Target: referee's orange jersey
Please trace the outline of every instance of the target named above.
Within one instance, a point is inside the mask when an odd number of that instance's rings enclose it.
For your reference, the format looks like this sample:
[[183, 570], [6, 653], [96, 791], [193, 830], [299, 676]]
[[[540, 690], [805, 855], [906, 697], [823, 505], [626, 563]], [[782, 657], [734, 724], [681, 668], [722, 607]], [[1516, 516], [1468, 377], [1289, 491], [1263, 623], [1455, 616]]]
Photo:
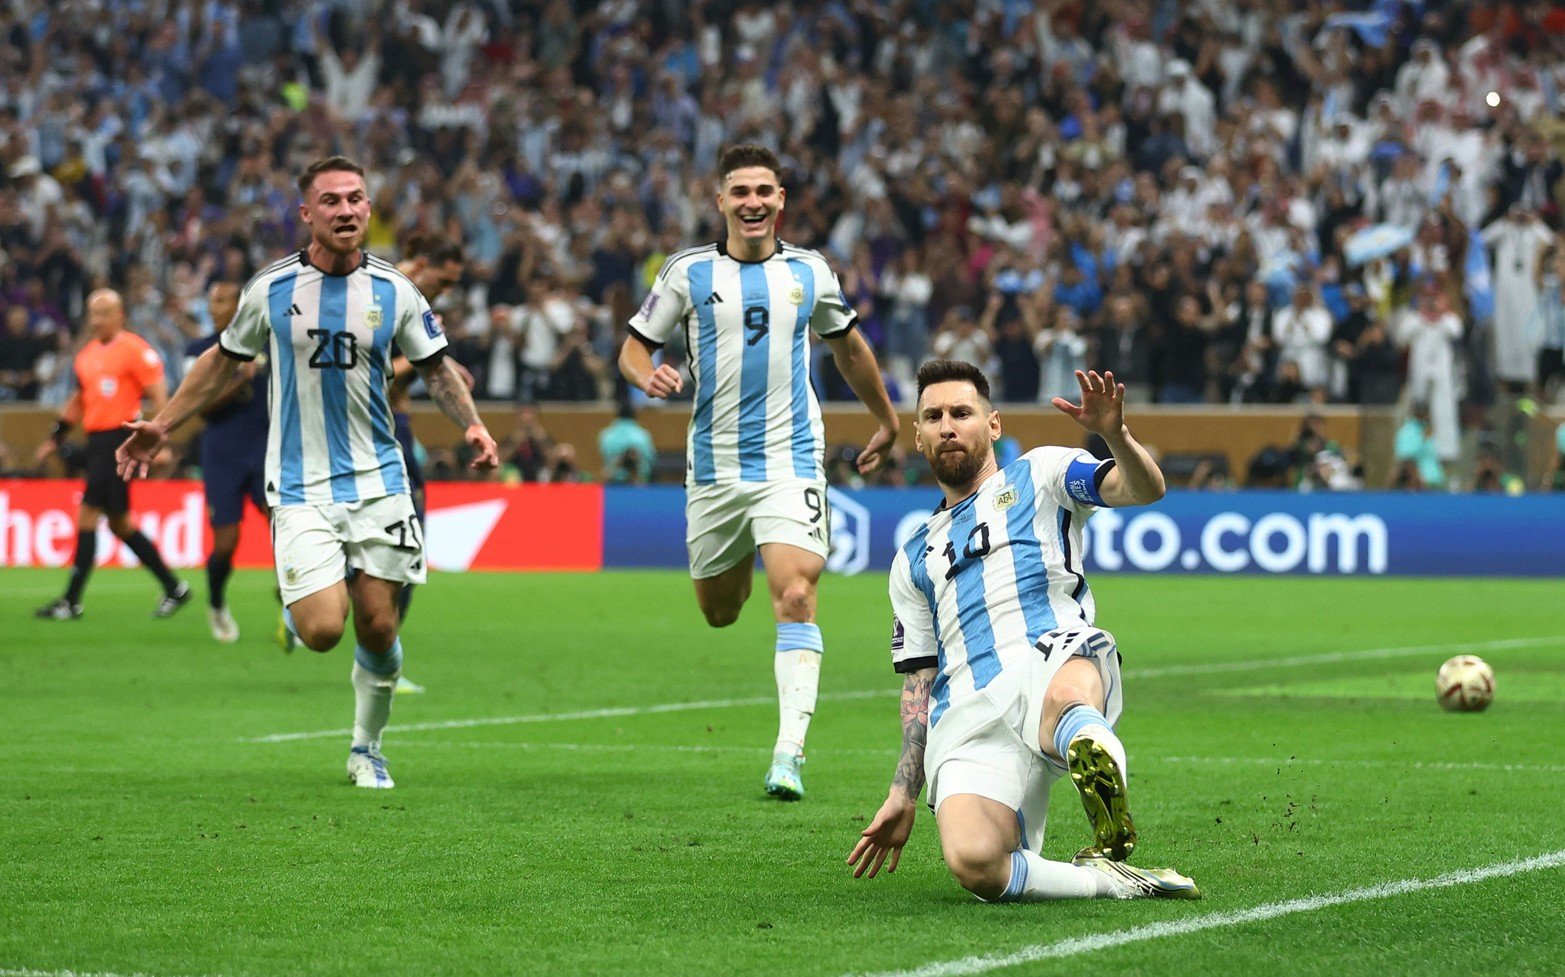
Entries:
[[74, 366], [83, 406], [82, 427], [90, 433], [116, 429], [139, 417], [145, 388], [162, 380], [164, 373], [161, 358], [145, 341], [135, 334], [122, 330], [107, 342], [92, 338], [77, 355]]

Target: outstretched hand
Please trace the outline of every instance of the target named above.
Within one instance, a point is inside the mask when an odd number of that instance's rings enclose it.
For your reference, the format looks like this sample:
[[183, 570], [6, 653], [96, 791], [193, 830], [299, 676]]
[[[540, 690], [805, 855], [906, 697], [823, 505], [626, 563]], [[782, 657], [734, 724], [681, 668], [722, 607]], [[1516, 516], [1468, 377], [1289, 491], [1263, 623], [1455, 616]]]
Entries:
[[137, 477], [144, 477], [160, 449], [168, 442], [167, 430], [155, 421], [145, 420], [134, 420], [123, 426], [132, 433], [115, 451], [116, 465], [119, 476], [127, 481]]
[[1109, 371], [1101, 375], [1094, 371], [1085, 372], [1077, 370], [1075, 374], [1082, 392], [1081, 405], [1076, 405], [1061, 397], [1054, 397], [1051, 402], [1058, 409], [1076, 421], [1088, 431], [1105, 437], [1119, 432], [1123, 426], [1124, 385], [1115, 382], [1113, 373]]
[[880, 467], [887, 459], [897, 433], [888, 427], [881, 426], [858, 455], [856, 462], [857, 471], [861, 474], [868, 474]]
[[496, 468], [499, 463], [497, 444], [483, 424], [474, 424], [464, 431], [464, 440], [476, 452], [469, 468], [478, 471], [485, 471]]
[[899, 862], [901, 852], [911, 834], [917, 814], [916, 804], [892, 794], [882, 806], [847, 858], [847, 863], [854, 866], [854, 877], [875, 877], [889, 857], [888, 873], [894, 872]]

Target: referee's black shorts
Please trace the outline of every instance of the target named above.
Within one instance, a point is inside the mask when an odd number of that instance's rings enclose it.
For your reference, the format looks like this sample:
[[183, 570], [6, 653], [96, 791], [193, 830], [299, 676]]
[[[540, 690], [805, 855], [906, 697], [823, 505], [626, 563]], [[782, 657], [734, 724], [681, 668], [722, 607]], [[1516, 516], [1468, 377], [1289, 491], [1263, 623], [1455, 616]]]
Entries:
[[128, 435], [122, 428], [88, 433], [84, 457], [86, 480], [82, 503], [102, 509], [109, 517], [129, 512], [129, 485], [119, 475], [116, 468], [115, 452]]

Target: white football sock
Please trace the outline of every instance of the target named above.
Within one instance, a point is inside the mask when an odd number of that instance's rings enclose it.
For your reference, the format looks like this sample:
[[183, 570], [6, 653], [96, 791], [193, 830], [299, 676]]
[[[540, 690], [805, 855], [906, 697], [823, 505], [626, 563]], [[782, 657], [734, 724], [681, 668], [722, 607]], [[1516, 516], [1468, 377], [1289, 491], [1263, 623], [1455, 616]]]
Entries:
[[997, 901], [1027, 902], [1072, 899], [1103, 898], [1112, 896], [1112, 881], [1103, 873], [1069, 863], [1046, 860], [1036, 853], [1028, 850], [1018, 850], [1011, 853], [1012, 875], [1006, 890]]
[[1060, 758], [1065, 760], [1070, 742], [1083, 735], [1089, 736], [1103, 747], [1116, 762], [1123, 776], [1128, 780], [1128, 768], [1125, 748], [1100, 711], [1085, 704], [1078, 704], [1067, 709], [1060, 717], [1054, 731], [1054, 747]]
[[388, 722], [398, 678], [401, 671], [401, 647], [398, 641], [387, 654], [375, 655], [360, 647], [355, 649], [355, 661], [352, 672], [352, 683], [355, 694], [355, 716], [352, 745], [378, 751], [382, 732]]
[[777, 642], [774, 666], [779, 702], [779, 728], [774, 753], [792, 756], [802, 752], [810, 721], [817, 704], [819, 680], [822, 658], [822, 643], [818, 627], [809, 623], [780, 623], [777, 627]]

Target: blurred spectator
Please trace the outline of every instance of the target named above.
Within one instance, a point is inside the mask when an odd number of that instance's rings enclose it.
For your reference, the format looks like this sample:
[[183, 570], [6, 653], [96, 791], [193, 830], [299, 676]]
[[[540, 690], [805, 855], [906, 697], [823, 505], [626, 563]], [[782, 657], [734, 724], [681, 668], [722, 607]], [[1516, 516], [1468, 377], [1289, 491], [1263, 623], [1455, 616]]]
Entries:
[[1301, 283], [1294, 287], [1290, 304], [1276, 312], [1273, 318], [1273, 340], [1277, 348], [1279, 367], [1291, 363], [1297, 367], [1299, 383], [1313, 394], [1324, 390], [1327, 382], [1327, 346], [1332, 334], [1331, 315], [1319, 303], [1312, 285]]
[[524, 403], [517, 407], [515, 425], [503, 443], [501, 454], [507, 464], [521, 481], [528, 482], [540, 481], [556, 446], [541, 423], [538, 407], [530, 403]]
[[557, 276], [535, 278], [528, 286], [528, 302], [513, 314], [513, 321], [521, 342], [517, 398], [525, 402], [535, 402], [547, 395], [562, 341], [575, 325], [576, 315], [571, 296]]
[[1020, 311], [1001, 294], [991, 293], [979, 322], [979, 327], [984, 333], [993, 337], [992, 348], [998, 367], [996, 400], [1009, 403], [1032, 403], [1038, 399], [1040, 381], [1039, 362], [1034, 351], [1034, 343], [1039, 332], [1037, 303], [1047, 301], [1041, 291], [1022, 299], [1024, 309]]
[[1553, 450], [1550, 457], [1550, 462], [1541, 481], [1540, 488], [1545, 491], [1561, 492], [1565, 490], [1565, 422], [1555, 428], [1553, 439]]
[[1229, 315], [1227, 334], [1218, 345], [1219, 352], [1236, 351], [1226, 364], [1219, 380], [1220, 391], [1227, 390], [1222, 400], [1239, 403], [1270, 402], [1277, 374], [1276, 353], [1272, 323], [1274, 312], [1270, 305], [1265, 282], [1251, 281], [1245, 284], [1242, 298]]
[[1138, 403], [1151, 403], [1150, 374], [1151, 344], [1141, 307], [1136, 296], [1128, 293], [1116, 293], [1107, 300], [1100, 326], [1093, 331], [1094, 350], [1090, 355], [1095, 369], [1113, 372], [1117, 380], [1125, 384], [1127, 400]]
[[1087, 362], [1088, 341], [1082, 334], [1080, 317], [1075, 309], [1068, 305], [1060, 305], [1054, 308], [1053, 322], [1037, 332], [1033, 347], [1040, 366], [1037, 399], [1043, 403], [1050, 403], [1054, 397], [1063, 397], [1075, 403], [1082, 394], [1074, 372], [1095, 366]]
[[1449, 299], [1438, 281], [1432, 278], [1422, 283], [1415, 308], [1404, 312], [1398, 325], [1398, 341], [1408, 352], [1407, 395], [1415, 402], [1427, 408], [1431, 439], [1439, 462], [1447, 465], [1455, 461], [1459, 452], [1458, 405], [1455, 346], [1462, 336], [1462, 321], [1449, 307]]
[[547, 399], [561, 401], [579, 401], [598, 400], [606, 394], [607, 372], [603, 359], [597, 355], [591, 343], [586, 321], [578, 314], [570, 330], [562, 337], [556, 350], [545, 392]]
[[1516, 392], [1526, 390], [1534, 384], [1536, 364], [1536, 341], [1528, 335], [1527, 324], [1539, 297], [1536, 270], [1540, 253], [1550, 242], [1551, 236], [1534, 212], [1515, 205], [1502, 218], [1482, 230], [1482, 241], [1494, 250], [1494, 311], [1495, 377]]
[[1420, 402], [1414, 402], [1407, 417], [1396, 433], [1394, 448], [1395, 473], [1392, 487], [1410, 489], [1443, 489], [1447, 478], [1431, 433], [1428, 407]]
[[1166, 323], [1156, 346], [1156, 355], [1162, 370], [1157, 401], [1167, 404], [1190, 404], [1203, 402], [1208, 378], [1207, 350], [1210, 334], [1217, 330], [1217, 320], [1203, 313], [1200, 298], [1186, 294], [1176, 300], [1172, 320]]
[[1565, 379], [1565, 290], [1565, 235], [1540, 252], [1536, 271], [1536, 281], [1538, 297], [1528, 323], [1528, 336], [1536, 338], [1538, 345], [1536, 392], [1538, 398], [1546, 403], [1556, 401], [1559, 395], [1561, 381]]
[[14, 305], [6, 309], [0, 329], [0, 401], [36, 399], [39, 389], [38, 363], [49, 349], [49, 343], [31, 333], [28, 312], [24, 306]]
[[621, 403], [618, 412], [618, 417], [599, 433], [598, 446], [603, 463], [602, 482], [610, 484], [645, 484], [651, 481], [657, 452], [650, 432], [636, 421], [636, 410], [628, 403]]
[[988, 372], [994, 372], [992, 358], [992, 340], [989, 333], [982, 329], [970, 306], [958, 306], [948, 310], [942, 319], [931, 345], [931, 355], [935, 358], [962, 360], [973, 363]]

